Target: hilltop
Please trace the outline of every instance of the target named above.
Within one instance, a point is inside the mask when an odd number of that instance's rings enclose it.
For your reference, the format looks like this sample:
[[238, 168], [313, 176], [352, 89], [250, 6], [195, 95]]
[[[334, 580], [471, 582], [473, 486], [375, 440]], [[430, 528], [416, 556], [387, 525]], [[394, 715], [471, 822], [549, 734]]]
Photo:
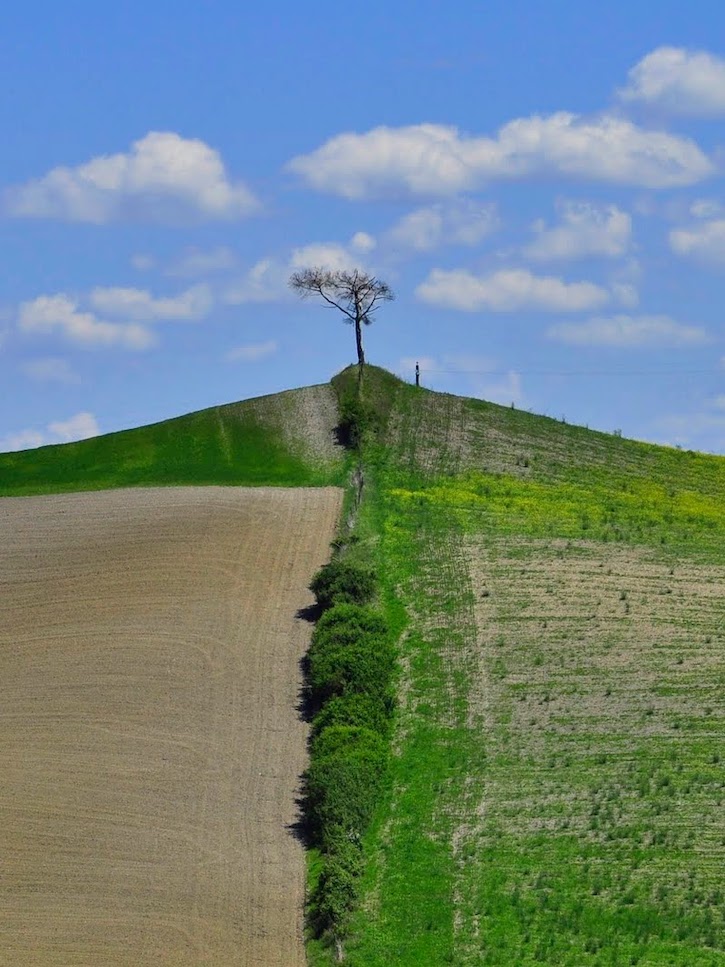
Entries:
[[336, 396], [330, 384], [322, 384], [215, 407], [143, 427], [103, 435], [75, 443], [54, 445], [13, 453], [0, 454], [0, 495], [23, 495], [134, 486], [189, 484], [320, 486], [338, 484], [342, 478], [342, 451], [334, 439], [337, 420]]
[[[0, 496], [132, 486], [182, 484], [326, 485], [344, 480], [344, 452], [338, 441], [338, 398], [353, 391], [357, 369], [351, 366], [327, 383], [205, 409], [165, 421], [68, 444], [57, 444], [20, 452], [0, 454]], [[590, 486], [594, 480], [605, 486], [627, 478], [647, 480], [662, 486], [717, 496], [725, 489], [725, 458], [635, 441], [489, 402], [416, 388], [378, 367], [366, 367], [365, 396], [374, 412], [378, 436], [398, 470], [428, 480], [475, 471], [540, 482], [568, 481]]]

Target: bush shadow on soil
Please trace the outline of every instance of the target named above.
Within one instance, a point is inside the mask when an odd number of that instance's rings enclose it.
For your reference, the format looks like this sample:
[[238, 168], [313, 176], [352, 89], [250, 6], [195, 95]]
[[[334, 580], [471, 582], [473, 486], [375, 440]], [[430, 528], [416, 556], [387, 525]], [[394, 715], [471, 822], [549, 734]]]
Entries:
[[[303, 773], [298, 778], [298, 792], [295, 798], [296, 816], [295, 821], [285, 825], [286, 831], [306, 849], [310, 849], [314, 845], [309, 822], [305, 814], [306, 809], [305, 792], [305, 777]], [[309, 669], [309, 658], [305, 653], [299, 661], [301, 683], [298, 691], [297, 700], [295, 708], [301, 721], [309, 725], [318, 709], [317, 703], [312, 701], [307, 685]], [[297, 610], [296, 618], [315, 624], [323, 611], [317, 603]]]

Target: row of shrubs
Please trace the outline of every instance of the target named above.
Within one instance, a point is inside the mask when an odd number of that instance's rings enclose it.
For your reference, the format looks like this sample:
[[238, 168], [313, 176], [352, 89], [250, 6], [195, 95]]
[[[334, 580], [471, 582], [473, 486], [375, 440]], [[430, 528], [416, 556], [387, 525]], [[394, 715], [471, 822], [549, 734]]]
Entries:
[[363, 869], [362, 841], [387, 781], [394, 698], [395, 652], [384, 617], [371, 606], [376, 592], [375, 575], [368, 569], [338, 556], [320, 570], [311, 585], [321, 612], [314, 631], [308, 658], [308, 691], [313, 712], [309, 770], [305, 774], [305, 811], [311, 841], [320, 851], [322, 866], [316, 889], [309, 906], [310, 922], [315, 935], [339, 939], [357, 899], [359, 877]]

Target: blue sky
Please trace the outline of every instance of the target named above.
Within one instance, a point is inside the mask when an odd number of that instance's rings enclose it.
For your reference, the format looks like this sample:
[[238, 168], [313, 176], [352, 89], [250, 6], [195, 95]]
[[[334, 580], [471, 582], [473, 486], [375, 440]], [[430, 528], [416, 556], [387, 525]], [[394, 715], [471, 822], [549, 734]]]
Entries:
[[725, 262], [725, 9], [713, 2], [596, 5], [565, 2], [368, 2], [364, 5], [268, 2], [253, 9], [233, 4], [31, 2], [0, 11], [0, 121], [4, 135], [0, 164], [0, 252], [4, 269], [0, 301], [0, 450], [25, 448], [148, 423], [200, 408], [328, 379], [355, 357], [353, 333], [332, 310], [295, 299], [285, 283], [291, 271], [307, 266], [360, 267], [389, 282], [397, 296], [365, 333], [368, 359], [409, 378], [417, 358], [429, 387], [481, 397], [641, 439], [725, 453], [725, 343], [722, 316]]

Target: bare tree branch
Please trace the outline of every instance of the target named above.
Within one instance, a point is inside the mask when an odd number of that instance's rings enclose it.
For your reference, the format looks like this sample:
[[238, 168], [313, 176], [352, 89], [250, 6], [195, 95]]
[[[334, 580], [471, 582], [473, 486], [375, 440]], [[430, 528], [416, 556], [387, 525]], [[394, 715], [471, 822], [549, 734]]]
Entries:
[[358, 363], [362, 372], [364, 361], [361, 327], [372, 323], [371, 315], [378, 310], [382, 301], [392, 301], [395, 297], [389, 285], [368, 274], [357, 269], [334, 271], [320, 267], [312, 267], [294, 272], [289, 280], [289, 286], [303, 298], [313, 295], [320, 296], [327, 306], [337, 308], [355, 328]]

